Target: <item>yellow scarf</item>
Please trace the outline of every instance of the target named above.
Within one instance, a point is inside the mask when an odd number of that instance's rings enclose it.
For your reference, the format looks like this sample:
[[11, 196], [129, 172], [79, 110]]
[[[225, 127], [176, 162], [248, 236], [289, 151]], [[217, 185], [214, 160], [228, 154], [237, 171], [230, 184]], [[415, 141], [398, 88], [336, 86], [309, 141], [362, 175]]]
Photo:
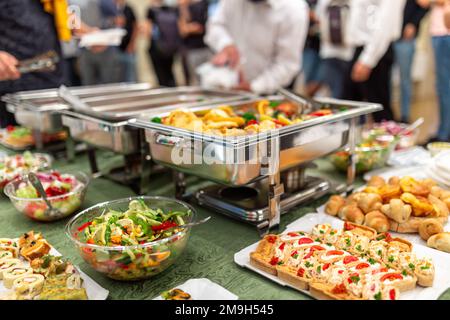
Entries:
[[45, 11], [53, 15], [54, 16], [55, 24], [57, 30], [58, 36], [61, 41], [71, 41], [72, 34], [68, 24], [69, 18], [68, 9], [68, 5], [66, 0], [40, 0], [43, 5]]

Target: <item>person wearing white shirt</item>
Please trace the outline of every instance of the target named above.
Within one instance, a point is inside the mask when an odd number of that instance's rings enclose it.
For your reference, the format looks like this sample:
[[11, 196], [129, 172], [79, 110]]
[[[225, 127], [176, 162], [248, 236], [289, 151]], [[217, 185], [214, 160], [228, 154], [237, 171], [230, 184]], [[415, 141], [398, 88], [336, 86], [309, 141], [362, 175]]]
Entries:
[[384, 105], [384, 110], [374, 114], [374, 121], [393, 120], [393, 113], [391, 107], [390, 78], [394, 57], [392, 43], [400, 38], [403, 21], [403, 13], [406, 0], [351, 0], [348, 30], [348, 43], [356, 48], [355, 54], [352, 61], [352, 68], [347, 77], [343, 95], [345, 99], [354, 100], [363, 100]]
[[341, 99], [343, 95], [343, 84], [351, 66], [351, 61], [354, 55], [354, 47], [348, 44], [348, 18], [350, 10], [350, 0], [319, 0], [316, 7], [316, 14], [319, 21], [320, 31], [320, 56], [322, 60], [322, 73], [327, 75], [322, 81], [329, 87], [333, 98]]
[[301, 57], [308, 29], [308, 7], [304, 0], [221, 0], [215, 14], [210, 19], [207, 25], [207, 32], [204, 40], [216, 53], [211, 63], [222, 66], [227, 65], [232, 68], [237, 68], [240, 73], [240, 82], [235, 89], [248, 90], [260, 94], [270, 94], [280, 88], [289, 86], [297, 76], [301, 65]]

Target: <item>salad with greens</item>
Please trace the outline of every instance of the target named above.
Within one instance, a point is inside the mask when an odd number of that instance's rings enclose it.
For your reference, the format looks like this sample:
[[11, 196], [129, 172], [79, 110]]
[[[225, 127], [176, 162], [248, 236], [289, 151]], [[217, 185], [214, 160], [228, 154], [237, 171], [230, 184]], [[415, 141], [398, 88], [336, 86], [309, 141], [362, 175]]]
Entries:
[[[179, 228], [189, 222], [193, 214], [189, 209], [184, 210], [178, 205], [178, 210], [171, 210], [169, 205], [165, 209], [157, 208], [152, 208], [142, 199], [129, 201], [127, 210], [114, 209], [109, 208], [104, 210], [100, 215], [83, 220], [77, 223], [77, 227], [74, 235], [80, 241], [79, 248], [81, 256], [95, 269], [116, 280], [136, 280], [145, 279], [160, 273], [173, 264], [186, 246], [189, 233], [189, 229]], [[93, 247], [88, 245], [95, 245], [100, 247]]]
[[152, 209], [147, 206], [143, 200], [134, 200], [129, 203], [128, 210], [123, 212], [112, 210], [108, 210], [100, 216], [95, 218], [87, 224], [84, 233], [88, 243], [103, 246], [132, 246], [151, 242], [169, 237], [180, 231], [177, 227], [185, 224], [184, 217], [189, 216], [190, 212], [173, 211], [171, 212], [164, 212], [160, 209]]

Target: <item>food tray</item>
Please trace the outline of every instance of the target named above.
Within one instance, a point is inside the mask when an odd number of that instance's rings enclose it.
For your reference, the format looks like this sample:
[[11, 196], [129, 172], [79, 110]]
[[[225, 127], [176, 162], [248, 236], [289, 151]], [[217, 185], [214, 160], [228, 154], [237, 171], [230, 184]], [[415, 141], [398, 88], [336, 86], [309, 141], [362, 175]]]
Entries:
[[[177, 288], [182, 290], [190, 294], [193, 300], [215, 300], [219, 301], [234, 300], [238, 300], [238, 296], [235, 295], [226, 289], [210, 280], [205, 278], [199, 279], [191, 279], [180, 285], [171, 289]], [[157, 297], [152, 300], [165, 300], [160, 296]]]
[[[77, 268], [81, 276], [84, 281], [84, 286], [89, 300], [106, 300], [109, 294], [109, 291], [105, 289], [98, 284], [91, 278], [83, 272]], [[3, 282], [4, 281], [0, 280], [0, 296], [12, 290], [3, 287]], [[54, 256], [62, 256], [56, 249], [52, 247], [49, 253]], [[26, 261], [25, 260], [25, 265], [28, 265]], [[24, 260], [23, 257], [19, 259]]]
[[7, 141], [6, 143], [6, 138], [8, 134], [6, 130], [7, 129], [0, 129], [0, 145], [4, 146], [4, 147], [14, 151], [24, 151], [34, 147], [36, 145], [34, 144], [27, 144], [22, 146], [18, 146], [10, 144]]
[[[419, 244], [414, 244], [414, 252], [419, 256], [424, 256], [432, 258], [435, 265], [435, 277], [433, 287], [425, 288], [419, 287], [410, 291], [401, 293], [400, 300], [437, 300], [450, 286], [450, 273], [447, 271], [450, 264], [450, 254], [444, 253], [424, 246]], [[316, 224], [331, 224], [333, 228], [341, 229], [344, 223], [343, 221], [327, 215], [323, 215], [315, 213], [311, 213], [306, 215], [287, 226], [285, 232], [304, 231], [311, 231]], [[306, 295], [311, 296], [308, 291], [300, 290], [286, 283], [277, 277], [256, 268], [250, 264], [250, 253], [256, 250], [258, 243], [255, 243], [241, 250], [234, 255], [234, 259], [235, 263], [242, 267], [249, 269], [261, 275], [266, 278], [283, 286], [290, 287]]]

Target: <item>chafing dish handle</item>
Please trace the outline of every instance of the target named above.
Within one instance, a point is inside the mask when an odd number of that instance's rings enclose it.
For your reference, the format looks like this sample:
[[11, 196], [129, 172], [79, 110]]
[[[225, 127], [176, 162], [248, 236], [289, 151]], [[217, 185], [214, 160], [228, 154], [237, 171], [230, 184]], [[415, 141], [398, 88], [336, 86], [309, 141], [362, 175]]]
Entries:
[[356, 138], [357, 124], [358, 118], [351, 119], [349, 134], [349, 144], [350, 162], [347, 171], [347, 188], [346, 193], [348, 197], [354, 190], [354, 184], [356, 177], [356, 165], [358, 161], [358, 155], [356, 151]]

